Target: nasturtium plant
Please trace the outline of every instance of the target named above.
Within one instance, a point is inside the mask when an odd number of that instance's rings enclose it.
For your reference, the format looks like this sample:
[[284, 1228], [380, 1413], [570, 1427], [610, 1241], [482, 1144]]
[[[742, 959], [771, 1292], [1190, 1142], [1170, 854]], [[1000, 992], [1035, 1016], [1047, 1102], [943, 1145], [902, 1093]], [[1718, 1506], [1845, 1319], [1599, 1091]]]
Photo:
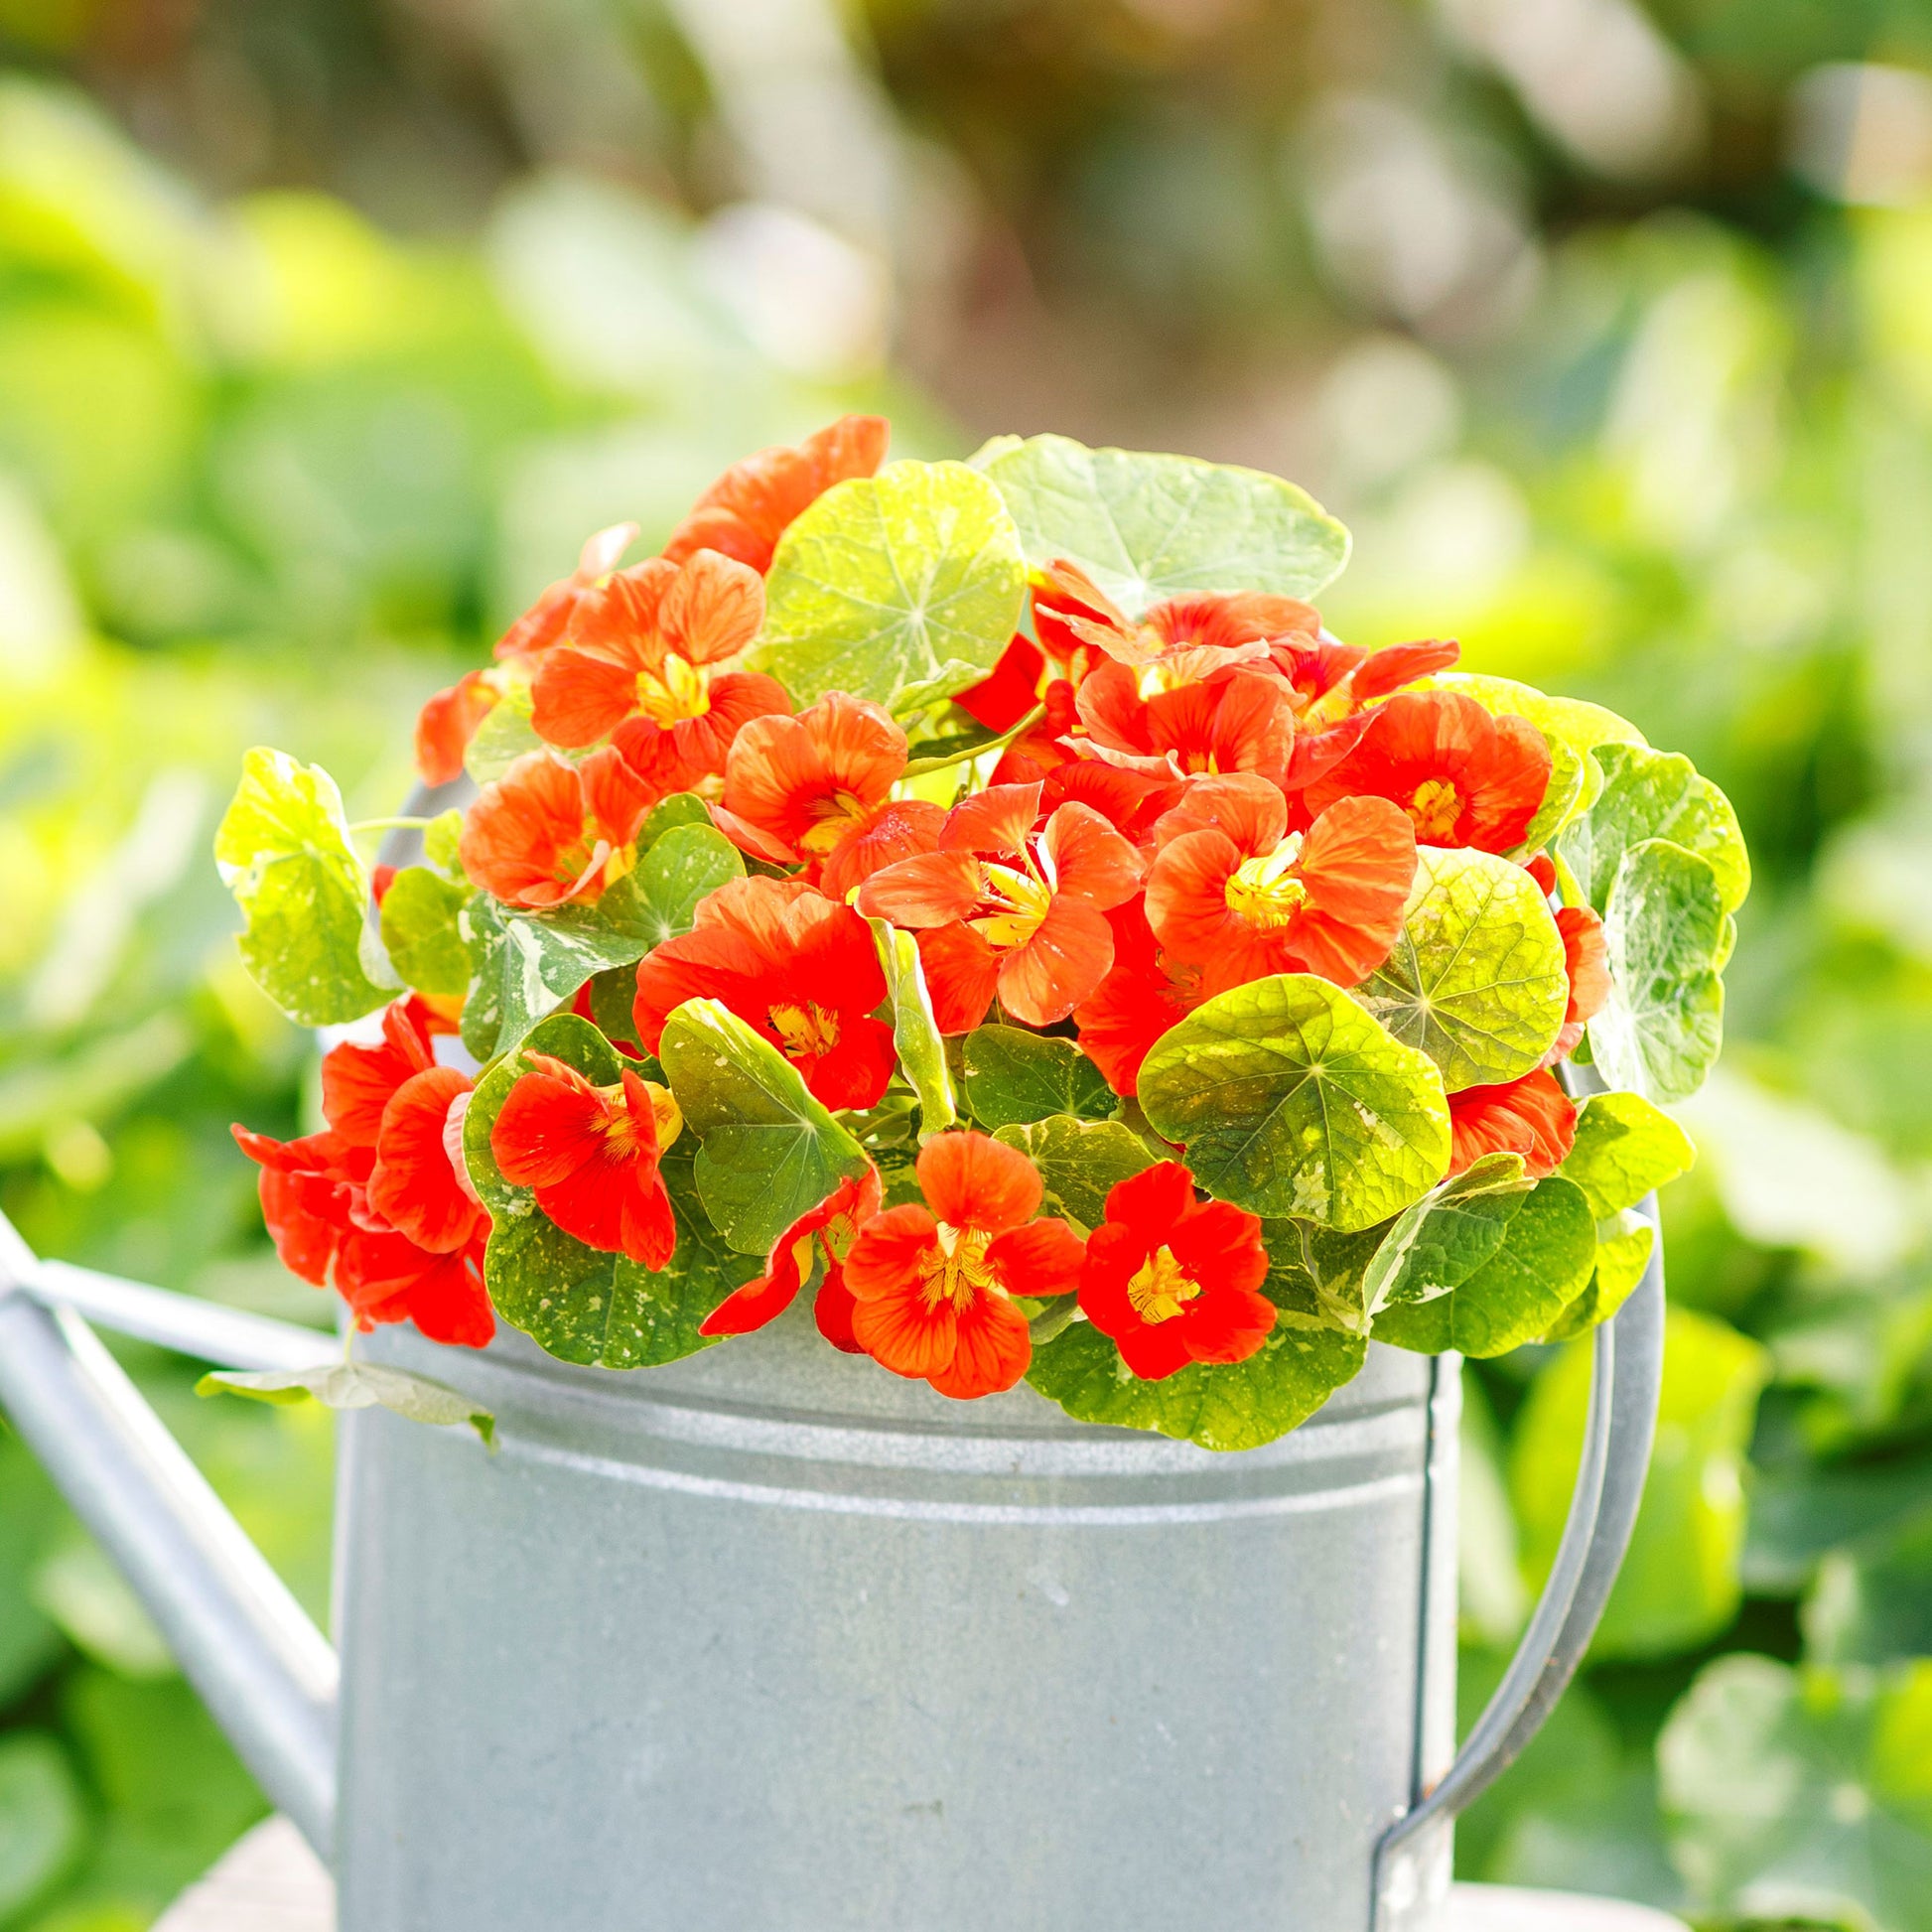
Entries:
[[[286, 1264], [346, 1299], [355, 1327], [406, 1319], [437, 1342], [483, 1347], [505, 1323], [565, 1361], [623, 1371], [663, 1365], [798, 1311], [829, 1344], [957, 1401], [1029, 1387], [1085, 1423], [1152, 1430], [1217, 1450], [1257, 1448], [1313, 1417], [1378, 1346], [1481, 1356], [1577, 1336], [1615, 1313], [1655, 1262], [1654, 1191], [1689, 1166], [1691, 1145], [1665, 1109], [1693, 1092], [1721, 1049], [1723, 979], [1750, 867], [1718, 788], [1601, 706], [1456, 668], [1452, 643], [1351, 647], [1310, 606], [1347, 558], [1346, 531], [1293, 484], [1248, 470], [1039, 437], [994, 441], [970, 463], [887, 463], [888, 425], [858, 416], [729, 470], [654, 557], [625, 561], [632, 525], [601, 532], [479, 667], [423, 708], [415, 746], [437, 815], [351, 824], [328, 775], [276, 751], [252, 752], [216, 843], [254, 977], [299, 1022], [347, 1030], [324, 1060], [322, 1130], [285, 1144], [237, 1130]], [[482, 1415], [430, 1378], [397, 1384], [353, 1361], [239, 1392], [382, 1406], [434, 1423]], [[1692, 1537], [1734, 1538], [1696, 1485], [1736, 1455], [1755, 1360], [1717, 1364], [1737, 1392], [1726, 1434], [1657, 1485]], [[1553, 1469], [1573, 1448], [1568, 1355], [1531, 1398]], [[421, 830], [413, 863], [374, 864], [389, 829]], [[1557, 1475], [1524, 1467], [1537, 1506]]]

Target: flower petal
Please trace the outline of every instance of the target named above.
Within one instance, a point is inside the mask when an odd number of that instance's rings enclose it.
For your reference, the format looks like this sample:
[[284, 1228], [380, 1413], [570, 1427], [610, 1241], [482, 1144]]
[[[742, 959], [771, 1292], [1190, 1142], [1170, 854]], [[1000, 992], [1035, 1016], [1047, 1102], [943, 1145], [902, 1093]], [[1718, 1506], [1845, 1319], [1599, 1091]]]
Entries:
[[999, 958], [997, 983], [1001, 1002], [1013, 1016], [1032, 1026], [1049, 1026], [1065, 1019], [1098, 988], [1113, 962], [1113, 935], [1104, 914], [1084, 899], [1056, 892], [1039, 924], [1024, 944], [1007, 951]]
[[717, 551], [699, 548], [684, 562], [665, 592], [658, 614], [658, 628], [666, 644], [692, 663], [707, 663], [735, 656], [755, 638], [764, 619], [764, 584], [759, 572]]
[[1036, 1213], [1043, 1195], [1043, 1184], [1032, 1162], [1017, 1150], [972, 1130], [941, 1133], [925, 1143], [918, 1156], [915, 1171], [921, 1191], [936, 1218], [955, 1227], [971, 1226], [994, 1234], [1025, 1224]]
[[413, 1076], [397, 1089], [384, 1111], [368, 1190], [369, 1203], [415, 1244], [433, 1253], [450, 1253], [467, 1246], [486, 1218], [458, 1178], [448, 1148], [445, 1129], [451, 1106], [471, 1089], [470, 1078], [453, 1068], [435, 1066]]

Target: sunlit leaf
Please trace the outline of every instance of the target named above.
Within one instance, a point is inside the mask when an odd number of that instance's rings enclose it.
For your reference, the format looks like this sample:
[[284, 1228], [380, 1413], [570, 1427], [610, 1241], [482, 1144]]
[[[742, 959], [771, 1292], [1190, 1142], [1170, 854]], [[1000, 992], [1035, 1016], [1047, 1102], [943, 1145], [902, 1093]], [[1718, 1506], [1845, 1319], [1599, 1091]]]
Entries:
[[1600, 1221], [1637, 1204], [1644, 1196], [1686, 1173], [1697, 1159], [1695, 1145], [1677, 1122], [1636, 1093], [1614, 1092], [1591, 1095], [1579, 1107], [1574, 1144], [1560, 1171], [1584, 1190], [1593, 1215]]
[[1596, 1241], [1593, 1267], [1584, 1291], [1564, 1309], [1540, 1339], [1555, 1342], [1571, 1339], [1615, 1314], [1642, 1279], [1655, 1246], [1656, 1231], [1647, 1219], [1627, 1208], [1595, 1222]]
[[1260, 472], [1178, 456], [1089, 448], [1061, 435], [999, 439], [973, 460], [997, 484], [1019, 526], [1029, 562], [1038, 568], [1064, 558], [1079, 566], [1132, 617], [1167, 597], [1202, 592], [1260, 591], [1310, 599], [1336, 576], [1348, 556], [1347, 531], [1297, 486]]
[[196, 1384], [204, 1396], [226, 1392], [278, 1405], [314, 1400], [329, 1408], [347, 1411], [379, 1406], [410, 1421], [433, 1426], [470, 1425], [486, 1445], [493, 1445], [494, 1414], [441, 1382], [387, 1365], [354, 1361], [334, 1361], [306, 1369], [261, 1371], [209, 1371]]
[[1117, 1102], [1103, 1074], [1072, 1040], [1006, 1026], [985, 1026], [965, 1035], [962, 1051], [964, 1097], [972, 1119], [989, 1130], [1064, 1114], [1099, 1119], [1112, 1113]]
[[1038, 1121], [1001, 1126], [994, 1138], [1025, 1153], [1039, 1171], [1047, 1192], [1041, 1212], [1063, 1215], [1090, 1230], [1105, 1218], [1105, 1199], [1113, 1186], [1152, 1166], [1157, 1158], [1139, 1137], [1122, 1124], [1055, 1115]]
[[1610, 998], [1589, 1025], [1588, 1037], [1594, 1060], [1608, 1086], [1631, 1089], [1664, 1104], [1686, 1098], [1696, 1091], [1723, 1047], [1724, 984], [1714, 964], [1725, 920], [1716, 874], [1706, 860], [1668, 841], [1650, 840], [1629, 849], [1620, 862], [1604, 915], [1604, 939], [1612, 981]]
[[1408, 1207], [1443, 1176], [1449, 1155], [1449, 1115], [1441, 1075], [1427, 1055], [1394, 1039], [1362, 1007], [1327, 982], [1309, 975], [1280, 975], [1238, 987], [1205, 1003], [1154, 1045], [1139, 1076], [1139, 1098], [1149, 1121], [1165, 1140], [1184, 1145], [1196, 1179], [1217, 1196], [1266, 1216], [1303, 1216], [1344, 1231], [1368, 1227]]
[[1128, 1370], [1114, 1343], [1086, 1321], [1076, 1321], [1036, 1351], [1027, 1380], [1080, 1421], [1156, 1431], [1217, 1450], [1247, 1449], [1271, 1442], [1303, 1423], [1358, 1372], [1365, 1358], [1366, 1342], [1332, 1331], [1278, 1323], [1259, 1352], [1240, 1364], [1190, 1364], [1157, 1382], [1140, 1381]]
[[881, 919], [869, 919], [887, 983], [894, 1016], [894, 1043], [900, 1069], [911, 1084], [919, 1100], [921, 1137], [939, 1132], [958, 1120], [958, 1109], [944, 1042], [933, 1015], [915, 935]]
[[473, 892], [426, 866], [412, 866], [399, 871], [382, 899], [379, 916], [380, 935], [390, 961], [405, 985], [430, 994], [453, 995], [466, 992], [474, 972], [472, 949], [461, 929], [461, 915]]
[[1732, 913], [1748, 895], [1750, 862], [1733, 809], [1719, 787], [1697, 772], [1687, 758], [1630, 745], [1607, 745], [1595, 754], [1605, 775], [1604, 789], [1588, 811], [1562, 835], [1563, 851], [1592, 906], [1604, 909], [1625, 851], [1650, 839], [1665, 839], [1703, 857], [1714, 868], [1724, 912]]
[[876, 476], [836, 484], [794, 520], [780, 540], [767, 578], [765, 624], [747, 662], [776, 678], [799, 706], [837, 689], [873, 700], [905, 717], [984, 678], [1004, 651], [1020, 620], [1027, 578], [1018, 535], [997, 490], [982, 476], [960, 464], [899, 462]]
[[746, 1254], [766, 1255], [789, 1226], [830, 1194], [842, 1178], [863, 1173], [867, 1160], [858, 1143], [809, 1092], [795, 1068], [754, 1030], [716, 1000], [689, 1000], [673, 1012], [659, 1040], [659, 1056], [688, 1128], [702, 1141], [695, 1163], [696, 1193], [728, 1244]]
[[1580, 1189], [1558, 1176], [1539, 1181], [1506, 1223], [1499, 1246], [1449, 1293], [1419, 1305], [1387, 1307], [1375, 1319], [1374, 1338], [1427, 1353], [1453, 1349], [1472, 1358], [1500, 1355], [1540, 1336], [1587, 1283], [1596, 1253], [1595, 1228]]
[[1481, 850], [1423, 848], [1402, 931], [1387, 962], [1355, 992], [1355, 998], [1398, 1039], [1427, 1053], [1438, 1065], [1447, 1091], [1513, 1080], [1537, 1066], [1549, 1052], [1563, 1024], [1568, 996], [1564, 943], [1544, 896], [1524, 868]]
[[238, 942], [243, 960], [261, 988], [297, 1022], [312, 1026], [346, 1023], [383, 1004], [385, 993], [362, 970], [360, 947], [369, 893], [367, 874], [353, 849], [339, 791], [327, 772], [272, 750], [258, 747], [245, 755], [242, 781], [216, 832], [214, 850], [221, 873], [247, 922]]

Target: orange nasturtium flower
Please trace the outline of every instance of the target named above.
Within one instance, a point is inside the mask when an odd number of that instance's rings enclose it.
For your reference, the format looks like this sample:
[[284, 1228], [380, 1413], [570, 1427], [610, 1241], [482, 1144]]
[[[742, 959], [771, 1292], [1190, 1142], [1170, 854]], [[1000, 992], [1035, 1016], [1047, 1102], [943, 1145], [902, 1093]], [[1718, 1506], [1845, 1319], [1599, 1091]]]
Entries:
[[1163, 1162], [1113, 1186], [1106, 1200], [1105, 1219], [1089, 1238], [1079, 1294], [1081, 1308], [1095, 1327], [1115, 1340], [1129, 1369], [1143, 1380], [1162, 1380], [1190, 1362], [1235, 1363], [1260, 1350], [1277, 1319], [1276, 1308], [1259, 1290], [1270, 1266], [1257, 1216], [1217, 1199], [1197, 1203], [1191, 1171], [1177, 1162]]
[[843, 1260], [859, 1230], [879, 1210], [883, 1185], [877, 1169], [869, 1166], [861, 1176], [843, 1178], [826, 1198], [794, 1221], [771, 1248], [765, 1273], [735, 1290], [699, 1325], [706, 1336], [749, 1333], [765, 1325], [789, 1307], [813, 1268], [815, 1242], [823, 1247], [826, 1265], [814, 1306], [815, 1318], [823, 1336], [845, 1352], [859, 1352], [851, 1331], [852, 1298], [843, 1281]]
[[1174, 957], [1211, 970], [1219, 987], [1280, 972], [1311, 971], [1344, 986], [1355, 986], [1386, 959], [1401, 929], [1403, 909], [1416, 873], [1416, 842], [1410, 823], [1401, 810], [1381, 797], [1342, 798], [1319, 815], [1306, 834], [1289, 833], [1287, 801], [1277, 787], [1249, 773], [1199, 779], [1156, 827], [1161, 846], [1148, 879], [1147, 917], [1162, 946]]
[[874, 476], [883, 460], [891, 433], [887, 420], [875, 416], [848, 415], [809, 436], [798, 447], [769, 447], [731, 466], [708, 487], [664, 547], [664, 557], [678, 563], [707, 548], [734, 559], [761, 574], [769, 568], [774, 548], [786, 527], [824, 491], [843, 480]]
[[1310, 784], [1304, 796], [1311, 812], [1351, 794], [1372, 794], [1394, 801], [1411, 817], [1419, 843], [1442, 847], [1473, 847], [1501, 854], [1520, 843], [1544, 800], [1553, 767], [1547, 743], [1536, 727], [1518, 716], [1493, 717], [1472, 700], [1454, 691], [1436, 690], [1396, 695], [1372, 714], [1353, 750]]
[[650, 1270], [662, 1269], [675, 1251], [676, 1231], [672, 1207], [658, 1167], [663, 1153], [681, 1131], [682, 1117], [669, 1090], [624, 1068], [619, 1085], [600, 1088], [571, 1066], [548, 1055], [526, 1051], [523, 1072], [511, 1088], [491, 1129], [491, 1151], [506, 1181], [533, 1189], [537, 1206], [566, 1233], [602, 1252], [620, 1252]]
[[1511, 1082], [1463, 1088], [1448, 1095], [1452, 1137], [1449, 1174], [1460, 1173], [1482, 1155], [1503, 1152], [1523, 1155], [1529, 1173], [1540, 1177], [1553, 1173], [1568, 1156], [1575, 1141], [1577, 1110], [1550, 1069], [1541, 1067]]
[[1143, 901], [1135, 899], [1107, 914], [1115, 938], [1115, 963], [1094, 993], [1074, 1011], [1080, 1048], [1100, 1069], [1115, 1092], [1124, 1096], [1136, 1094], [1140, 1067], [1156, 1042], [1204, 1001], [1212, 991], [1204, 968], [1179, 961], [1161, 951], [1146, 917]]
[[938, 832], [937, 849], [897, 861], [867, 878], [855, 901], [862, 912], [916, 931], [937, 1023], [943, 1033], [967, 1032], [983, 1019], [996, 993], [1009, 1012], [1027, 1024], [1043, 1027], [1064, 1019], [1101, 983], [1113, 961], [1113, 936], [1104, 914], [1130, 897], [1140, 884], [1144, 863], [1137, 849], [1089, 806], [1073, 801], [1059, 806], [1035, 836], [1042, 786], [1035, 784], [992, 786], [952, 808]]
[[670, 1013], [689, 998], [714, 997], [759, 1033], [795, 1066], [816, 1098], [831, 1109], [868, 1108], [879, 1102], [896, 1065], [892, 1027], [872, 1016], [889, 991], [871, 932], [859, 915], [802, 881], [755, 877], [730, 881], [698, 902], [692, 931], [659, 944], [638, 964], [633, 1019], [638, 1042], [655, 1054]]
[[494, 1336], [494, 1319], [481, 1277], [487, 1218], [472, 1188], [461, 1151], [461, 1124], [472, 1084], [464, 1074], [434, 1063], [431, 1035], [448, 1028], [416, 998], [395, 1001], [385, 1013], [380, 1044], [341, 1043], [323, 1061], [323, 1102], [328, 1131], [285, 1143], [235, 1127], [236, 1143], [261, 1167], [260, 1197], [266, 1224], [285, 1265], [304, 1280], [340, 1292], [359, 1328], [408, 1319], [433, 1340], [482, 1348]]
[[625, 865], [625, 852], [653, 796], [616, 752], [606, 747], [576, 767], [541, 750], [521, 757], [497, 780], [485, 785], [466, 815], [458, 852], [471, 882], [508, 903], [539, 909], [598, 897]]
[[[908, 747], [905, 734], [881, 705], [836, 691], [795, 716], [757, 717], [741, 729], [729, 752], [718, 823], [746, 850], [775, 864], [822, 864], [833, 897], [879, 865], [904, 855], [886, 820], [891, 788], [906, 766]], [[895, 813], [892, 824], [927, 822], [936, 830], [944, 808], [921, 801], [904, 801], [914, 811]], [[877, 832], [885, 833], [883, 849], [867, 854], [856, 847]], [[831, 888], [832, 878], [843, 878], [844, 886]]]
[[612, 578], [580, 602], [564, 641], [544, 655], [533, 686], [533, 730], [548, 743], [575, 750], [613, 734], [617, 749], [658, 795], [687, 787], [722, 769], [738, 729], [752, 717], [789, 710], [781, 688], [762, 673], [716, 672], [713, 667], [741, 652], [756, 635], [763, 617], [762, 581], [744, 564], [702, 550], [679, 566], [659, 557]]
[[1564, 1023], [1551, 1053], [1552, 1059], [1566, 1057], [1582, 1039], [1586, 1027], [1606, 1002], [1612, 985], [1601, 921], [1589, 907], [1566, 906], [1556, 910], [1556, 922], [1565, 945], [1568, 998]]
[[[433, 695], [424, 705], [417, 721], [415, 741], [417, 768], [425, 782], [436, 786], [453, 781], [462, 772], [469, 746], [482, 722], [505, 692], [509, 670], [490, 668], [468, 672], [458, 683]], [[581, 597], [614, 569], [638, 532], [635, 523], [623, 523], [594, 534], [583, 547], [573, 576], [550, 585], [495, 644], [495, 656], [509, 666], [535, 658], [561, 639]]]
[[853, 1334], [860, 1347], [895, 1374], [927, 1381], [938, 1393], [965, 1400], [1009, 1388], [1020, 1380], [1031, 1360], [1031, 1334], [1014, 1298], [1048, 1298], [1077, 1289], [1084, 1250], [1063, 1220], [1034, 1218], [1044, 1194], [1040, 1176], [1026, 1156], [980, 1133], [965, 1131], [937, 1135], [921, 1149], [914, 1172], [926, 1204], [891, 1207], [866, 1222], [845, 1261], [844, 1282], [854, 1298]]

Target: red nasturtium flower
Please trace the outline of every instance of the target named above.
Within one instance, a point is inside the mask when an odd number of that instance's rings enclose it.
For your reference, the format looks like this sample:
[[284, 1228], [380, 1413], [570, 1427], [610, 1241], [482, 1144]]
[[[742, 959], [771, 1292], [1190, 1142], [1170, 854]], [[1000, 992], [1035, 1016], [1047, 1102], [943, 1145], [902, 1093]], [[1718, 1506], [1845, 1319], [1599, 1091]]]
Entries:
[[871, 931], [852, 908], [828, 898], [806, 882], [754, 877], [729, 882], [698, 902], [692, 932], [658, 944], [639, 964], [633, 1017], [637, 1039], [654, 1054], [670, 1014], [688, 998], [713, 997], [765, 1037], [797, 1068], [814, 1096], [831, 1109], [868, 1108], [880, 1100], [896, 1063], [891, 1027], [872, 1017], [888, 992]]
[[891, 436], [888, 421], [874, 416], [847, 415], [792, 447], [769, 447], [730, 467], [708, 487], [664, 547], [664, 557], [678, 563], [708, 547], [761, 572], [768, 570], [777, 541], [791, 521], [836, 483], [877, 474]]
[[861, 1352], [852, 1336], [852, 1297], [843, 1280], [843, 1261], [859, 1231], [879, 1210], [883, 1187], [878, 1171], [869, 1166], [863, 1174], [841, 1180], [830, 1195], [792, 1223], [771, 1249], [765, 1273], [735, 1290], [699, 1325], [704, 1335], [743, 1334], [764, 1326], [789, 1307], [812, 1269], [814, 1241], [823, 1247], [826, 1266], [813, 1309], [822, 1335], [845, 1352]]
[[1127, 1097], [1136, 1093], [1140, 1067], [1154, 1044], [1209, 996], [1208, 977], [1201, 967], [1182, 962], [1161, 951], [1145, 915], [1143, 902], [1136, 898], [1108, 913], [1115, 941], [1115, 963], [1096, 991], [1074, 1011], [1079, 1046], [1100, 1069], [1115, 1092]]
[[385, 1014], [380, 1045], [340, 1044], [325, 1057], [322, 1080], [328, 1131], [283, 1144], [235, 1126], [236, 1143], [261, 1167], [260, 1193], [265, 1222], [285, 1265], [301, 1278], [343, 1294], [359, 1327], [409, 1319], [434, 1340], [480, 1347], [491, 1340], [495, 1324], [481, 1278], [487, 1218], [471, 1187], [461, 1149], [461, 1125], [471, 1086], [467, 1076], [434, 1063], [429, 1039], [442, 1026], [419, 1002], [396, 1001]]
[[1267, 974], [1310, 970], [1346, 987], [1357, 984], [1385, 960], [1398, 935], [1416, 868], [1414, 832], [1401, 810], [1380, 797], [1341, 798], [1320, 814], [1306, 834], [1289, 833], [1287, 802], [1278, 788], [1249, 774], [1198, 779], [1156, 829], [1162, 845], [1148, 879], [1147, 917], [1162, 946], [1174, 957], [1210, 969], [1221, 987]]
[[845, 1284], [854, 1298], [853, 1334], [861, 1348], [895, 1374], [927, 1381], [938, 1393], [965, 1400], [1009, 1388], [1019, 1381], [1031, 1359], [1031, 1331], [1014, 1298], [1048, 1298], [1077, 1289], [1083, 1245], [1062, 1220], [1034, 1218], [1043, 1197], [1042, 1182], [1033, 1164], [1017, 1151], [978, 1133], [965, 1131], [936, 1135], [919, 1153], [915, 1173], [926, 1205], [897, 1205], [875, 1216], [861, 1230], [845, 1261]]
[[523, 1053], [524, 1071], [510, 1088], [491, 1130], [490, 1148], [505, 1180], [534, 1190], [537, 1206], [566, 1233], [602, 1252], [621, 1252], [649, 1270], [663, 1269], [675, 1249], [677, 1227], [659, 1168], [661, 1157], [682, 1128], [681, 1116], [671, 1092], [625, 1067], [618, 1085], [602, 1088], [561, 1060], [536, 1052]]
[[626, 851], [653, 796], [619, 756], [607, 747], [576, 767], [546, 752], [529, 753], [513, 761], [502, 777], [485, 785], [466, 815], [458, 850], [470, 881], [506, 902], [538, 909], [598, 897], [626, 867]]
[[1354, 749], [1310, 784], [1304, 796], [1311, 812], [1352, 794], [1371, 794], [1394, 801], [1411, 817], [1419, 843], [1448, 847], [1473, 847], [1501, 854], [1520, 843], [1541, 805], [1550, 780], [1552, 759], [1542, 734], [1526, 720], [1512, 716], [1495, 717], [1457, 692], [1435, 690], [1397, 695], [1372, 713]]
[[[436, 786], [453, 781], [462, 772], [468, 748], [482, 722], [506, 691], [507, 672], [493, 668], [473, 671], [426, 702], [418, 718], [415, 741], [417, 767], [425, 782]], [[594, 534], [584, 545], [574, 575], [550, 586], [496, 642], [495, 656], [510, 663], [535, 658], [561, 638], [581, 597], [613, 569], [638, 532], [635, 523], [623, 523]]]
[[1295, 742], [1295, 714], [1286, 687], [1260, 669], [1240, 668], [1142, 697], [1132, 670], [1109, 659], [1095, 667], [1078, 687], [1075, 706], [1098, 757], [1137, 769], [1176, 776], [1254, 771], [1280, 783], [1287, 775]]
[[1269, 1267], [1259, 1218], [1224, 1201], [1196, 1202], [1192, 1173], [1177, 1162], [1163, 1162], [1115, 1185], [1107, 1196], [1105, 1221], [1089, 1237], [1079, 1293], [1080, 1307], [1095, 1327], [1115, 1340], [1129, 1369], [1143, 1380], [1162, 1380], [1190, 1362], [1234, 1363], [1260, 1350], [1278, 1318], [1275, 1307], [1259, 1290]]
[[740, 653], [755, 637], [763, 618], [763, 583], [749, 567], [710, 551], [699, 551], [680, 566], [660, 557], [612, 578], [580, 602], [564, 641], [543, 656], [533, 687], [532, 729], [547, 742], [569, 749], [586, 747], [611, 734], [620, 752], [660, 796], [721, 770], [737, 730], [752, 717], [789, 710], [776, 681], [757, 672], [715, 672], [713, 667]]
[[[780, 864], [827, 863], [846, 845], [872, 831], [888, 804], [891, 787], [906, 766], [908, 747], [905, 734], [880, 705], [835, 691], [796, 716], [757, 717], [741, 729], [727, 758], [722, 805], [715, 814], [721, 827], [754, 856]], [[927, 807], [935, 824], [944, 815], [939, 807]]]
[[1103, 913], [1129, 898], [1140, 884], [1144, 861], [1134, 847], [1090, 807], [1073, 801], [1058, 807], [1035, 836], [1041, 785], [993, 786], [953, 807], [938, 832], [937, 849], [897, 861], [867, 878], [856, 902], [862, 912], [916, 931], [937, 1022], [943, 1033], [967, 1032], [983, 1019], [996, 994], [1010, 1013], [1030, 1025], [1047, 1026], [1065, 1018], [1100, 985], [1113, 960], [1113, 938]]
[[1539, 1068], [1511, 1082], [1464, 1088], [1449, 1095], [1452, 1140], [1449, 1174], [1462, 1173], [1479, 1157], [1492, 1153], [1515, 1153], [1523, 1156], [1529, 1173], [1541, 1177], [1554, 1173], [1570, 1153], [1575, 1138], [1577, 1110], [1549, 1068]]

